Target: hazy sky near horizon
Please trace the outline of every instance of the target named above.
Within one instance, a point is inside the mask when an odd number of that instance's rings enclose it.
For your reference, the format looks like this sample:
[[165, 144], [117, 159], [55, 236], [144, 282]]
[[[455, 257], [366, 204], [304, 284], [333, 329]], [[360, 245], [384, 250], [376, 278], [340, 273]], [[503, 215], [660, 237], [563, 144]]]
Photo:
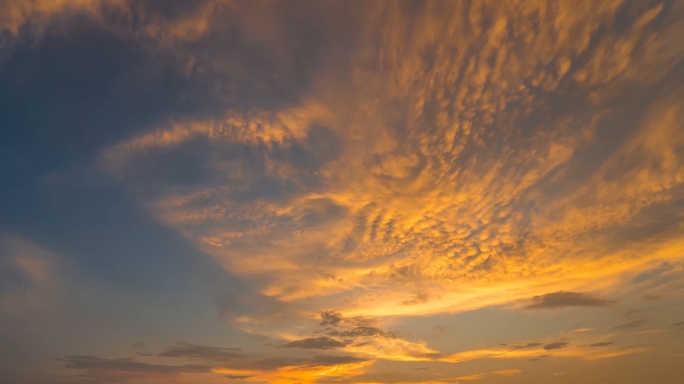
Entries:
[[679, 384], [684, 376], [684, 0], [521, 1], [0, 0], [0, 381], [4, 384], [378, 383]]

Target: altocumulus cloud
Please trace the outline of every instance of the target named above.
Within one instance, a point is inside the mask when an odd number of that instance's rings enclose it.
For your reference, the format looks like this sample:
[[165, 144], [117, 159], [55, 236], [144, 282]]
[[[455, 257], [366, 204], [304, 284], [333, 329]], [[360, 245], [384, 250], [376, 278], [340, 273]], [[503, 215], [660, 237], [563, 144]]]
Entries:
[[[654, 87], [682, 56], [674, 28], [661, 35], [655, 47], [648, 36], [657, 25], [679, 22], [664, 18], [662, 5], [633, 9], [629, 21], [621, 21], [624, 10], [620, 2], [587, 3], [582, 7], [540, 5], [522, 1], [501, 5], [426, 2], [416, 8], [388, 2], [354, 4], [360, 8], [344, 13], [345, 6], [310, 3], [304, 14], [315, 14], [320, 23], [293, 23], [293, 12], [274, 12], [264, 19], [259, 8], [238, 2], [230, 14], [254, 16], [229, 25], [249, 39], [259, 37], [256, 45], [280, 79], [300, 78], [306, 87], [284, 103], [231, 106], [211, 117], [169, 121], [106, 148], [100, 155], [101, 166], [129, 188], [156, 219], [181, 233], [235, 274], [251, 281], [262, 293], [283, 305], [283, 316], [263, 315], [258, 311], [235, 317], [232, 326], [259, 335], [300, 334], [302, 323], [327, 336], [288, 341], [285, 348], [353, 350], [396, 360], [435, 358], [441, 354], [423, 343], [408, 341], [373, 324], [352, 324], [352, 318], [455, 312], [530, 298], [526, 310], [572, 307], [601, 308], [616, 302], [578, 289], [601, 290], [603, 277], [634, 268], [676, 243], [676, 226], [649, 226], [654, 237], [637, 256], [625, 257], [632, 250], [621, 238], [653, 211], [662, 212], [676, 197], [682, 178], [680, 145], [684, 140], [677, 127], [682, 115], [680, 92], [663, 92], [634, 109], [610, 109], [620, 91], [635, 86]], [[179, 47], [201, 67], [204, 61], [224, 70], [220, 79], [235, 88], [227, 79], [245, 62], [180, 43]], [[249, 72], [245, 83], [256, 80], [265, 90], [279, 85]], [[204, 35], [226, 30], [210, 16]], [[301, 319], [326, 308], [337, 308], [324, 313], [319, 324]], [[320, 36], [308, 49], [295, 36]], [[622, 140], [594, 154], [614, 134]], [[301, 62], [316, 63], [316, 71], [302, 71]], [[183, 169], [174, 168], [178, 158], [189, 159]], [[616, 133], [610, 127], [616, 124], [630, 127]], [[540, 293], [538, 281], [551, 281]], [[619, 20], [626, 26], [605, 29]]]
[[[481, 286], [493, 281], [517, 287], [473, 301], [484, 307], [527, 297], [536, 278], [553, 278], [557, 290], [573, 290], [576, 275], [591, 283], [615, 268], [626, 270], [635, 265], [615, 235], [674, 197], [681, 176], [678, 129], [680, 93], [663, 93], [658, 101], [630, 111], [629, 129], [619, 132], [623, 140], [589, 167], [576, 154], [600, 146], [615, 95], [634, 84], [657, 84], [681, 51], [672, 28], [660, 36], [658, 50], [647, 37], [656, 24], [677, 21], [661, 18], [663, 5], [637, 9], [625, 28], [602, 29], [622, 14], [620, 2], [588, 3], [583, 7], [541, 5], [522, 1], [495, 7], [479, 1], [472, 4], [428, 2], [414, 8], [390, 2], [310, 3], [305, 7], [262, 15], [263, 9], [239, 2], [229, 11], [231, 23], [220, 23], [221, 7], [194, 13], [206, 26], [193, 40], [230, 30], [244, 30], [244, 39], [253, 41], [278, 76], [256, 79], [248, 70], [244, 84], [227, 84], [223, 89], [237, 89], [254, 80], [261, 89], [274, 89], [277, 79], [303, 79], [295, 97], [273, 105], [229, 104], [213, 117], [168, 121], [102, 150], [100, 164], [136, 195], [154, 217], [183, 234], [234, 273], [254, 282], [265, 294], [282, 302], [302, 304], [309, 313], [330, 305], [349, 315], [393, 315], [464, 310], [477, 289], [467, 294], [454, 288], [460, 285]], [[197, 52], [196, 46], [179, 39], [175, 47], [197, 66], [197, 73], [215, 72], [220, 83], [249, 65], [213, 50]], [[557, 293], [532, 304], [531, 308], [606, 305], [610, 302], [580, 294]], [[658, 227], [663, 234], [642, 257], [651, 258], [673, 238], [672, 227]], [[319, 22], [293, 23], [296, 11], [317, 15]], [[308, 46], [296, 36], [321, 36]], [[663, 167], [627, 161], [636, 156]], [[305, 71], [302, 62], [317, 63], [315, 71]], [[179, 157], [187, 160], [183, 169], [173, 166]], [[647, 179], [637, 186], [632, 182], [638, 173]], [[245, 322], [241, 326], [254, 329], [259, 322]], [[610, 49], [619, 40], [625, 51]], [[281, 33], [292, 26], [298, 33]]]

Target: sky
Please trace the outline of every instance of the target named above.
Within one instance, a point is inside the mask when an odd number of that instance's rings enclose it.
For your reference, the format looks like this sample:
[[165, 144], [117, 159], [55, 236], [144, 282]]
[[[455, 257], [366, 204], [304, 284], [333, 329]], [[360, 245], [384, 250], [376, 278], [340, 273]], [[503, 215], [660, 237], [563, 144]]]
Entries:
[[343, 0], [0, 0], [0, 381], [4, 384], [424, 383], [497, 384], [680, 384], [684, 371], [684, 0], [437, 1]]

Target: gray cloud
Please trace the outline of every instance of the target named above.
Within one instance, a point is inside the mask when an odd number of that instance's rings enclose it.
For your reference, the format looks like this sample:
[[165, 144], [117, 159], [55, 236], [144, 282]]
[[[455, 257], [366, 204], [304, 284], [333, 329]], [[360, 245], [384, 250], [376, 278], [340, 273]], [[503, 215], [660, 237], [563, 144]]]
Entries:
[[538, 342], [534, 342], [532, 343], [523, 344], [517, 345], [513, 345], [510, 351], [514, 351], [516, 350], [528, 348], [538, 346], [542, 344]]
[[137, 379], [145, 377], [171, 377], [185, 373], [211, 373], [211, 367], [199, 365], [179, 365], [181, 366], [151, 364], [135, 361], [129, 358], [111, 359], [107, 359], [94, 356], [68, 356], [58, 359], [67, 363], [63, 367], [72, 370], [82, 371], [84, 377], [95, 379], [101, 382], [123, 382]]
[[617, 301], [598, 298], [586, 293], [562, 291], [556, 292], [533, 297], [531, 300], [533, 303], [525, 307], [525, 309], [549, 309], [567, 307], [605, 307], [613, 304]]
[[345, 337], [349, 337], [353, 338], [360, 337], [378, 337], [395, 338], [397, 337], [395, 333], [386, 331], [376, 327], [364, 326], [359, 326], [343, 332], [331, 331], [330, 334]]
[[260, 359], [249, 361], [240, 361], [238, 368], [262, 370], [271, 370], [288, 366], [308, 367], [331, 366], [342, 364], [346, 364], [365, 361], [369, 359], [346, 355], [317, 355], [311, 358], [291, 357], [275, 357]]
[[239, 380], [246, 379], [251, 377], [253, 376], [245, 375], [224, 375], [224, 377], [231, 379]]
[[640, 319], [634, 321], [622, 324], [611, 328], [611, 329], [618, 330], [635, 328], [639, 327], [648, 321], [648, 319]]
[[547, 344], [543, 348], [546, 350], [552, 350], [561, 349], [565, 347], [570, 343], [567, 342], [555, 342]]
[[[488, 356], [498, 356], [507, 354], [507, 353], [522, 349], [534, 347], [541, 345], [543, 343], [535, 342], [530, 342], [532, 343], [519, 344], [515, 344], [510, 346], [510, 349], [507, 350], [503, 352], [495, 353]], [[508, 346], [508, 343], [501, 343], [500, 345], [506, 347], [504, 346]]]
[[339, 326], [341, 325], [355, 327], [369, 327], [377, 325], [378, 321], [377, 319], [360, 316], [347, 317], [343, 316], [340, 312], [332, 310], [321, 312], [321, 321], [318, 325], [325, 326], [323, 325], [332, 326]]
[[342, 314], [336, 311], [323, 311], [321, 314], [321, 318], [322, 320], [320, 324], [321, 325], [330, 325], [335, 326], [341, 323], [342, 321]]
[[537, 357], [529, 359], [529, 361], [539, 361], [548, 357], [552, 355], [548, 354], [544, 354], [546, 355], [541, 355]]
[[138, 341], [132, 344], [131, 343], [131, 347], [137, 349], [146, 349], [147, 347], [144, 341]]
[[316, 349], [328, 349], [341, 348], [347, 345], [346, 343], [327, 337], [318, 337], [314, 338], [307, 338], [290, 342], [283, 347], [288, 348], [293, 348]]
[[[325, 311], [321, 313], [321, 326], [328, 326], [323, 332], [330, 336], [342, 337], [350, 339], [373, 337], [396, 338], [396, 333], [383, 330], [376, 326], [378, 322], [377, 319], [368, 318], [360, 316], [352, 317], [345, 317], [340, 313], [336, 311]], [[363, 345], [363, 343], [355, 345]]]
[[242, 354], [235, 353], [241, 350], [238, 348], [226, 348], [194, 345], [189, 343], [184, 343], [182, 342], [168, 348], [165, 352], [160, 353], [156, 356], [168, 357], [198, 358], [217, 361], [226, 361], [244, 357]]

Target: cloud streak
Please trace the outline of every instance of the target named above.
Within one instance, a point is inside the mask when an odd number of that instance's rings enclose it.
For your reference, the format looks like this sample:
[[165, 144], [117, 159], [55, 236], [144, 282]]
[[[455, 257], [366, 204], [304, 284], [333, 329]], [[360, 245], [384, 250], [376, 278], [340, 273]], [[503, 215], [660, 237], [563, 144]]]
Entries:
[[640, 319], [622, 324], [612, 327], [612, 329], [619, 330], [623, 330], [628, 329], [637, 328], [648, 322], [648, 319]]
[[244, 355], [239, 354], [240, 348], [224, 348], [205, 346], [194, 345], [189, 343], [178, 343], [178, 344], [170, 347], [165, 351], [156, 355], [162, 357], [194, 358], [197, 358], [218, 361], [229, 361], [236, 358], [244, 357]]
[[609, 306], [615, 303], [616, 301], [597, 298], [589, 294], [585, 293], [567, 292], [561, 291], [559, 292], [551, 293], [544, 295], [534, 297], [529, 301], [533, 302], [524, 308], [527, 309], [550, 309], [566, 307], [604, 307]]
[[115, 359], [106, 359], [93, 356], [67, 356], [62, 359], [65, 363], [64, 367], [72, 370], [81, 371], [84, 378], [99, 380], [106, 382], [124, 382], [142, 378], [149, 379], [168, 379], [183, 374], [211, 373], [211, 367], [199, 365], [167, 365], [149, 364], [132, 360], [127, 358]]
[[294, 348], [317, 349], [332, 349], [337, 348], [344, 347], [346, 344], [337, 340], [326, 337], [318, 337], [316, 338], [309, 338], [298, 340], [296, 340], [286, 344], [284, 347], [287, 348]]

